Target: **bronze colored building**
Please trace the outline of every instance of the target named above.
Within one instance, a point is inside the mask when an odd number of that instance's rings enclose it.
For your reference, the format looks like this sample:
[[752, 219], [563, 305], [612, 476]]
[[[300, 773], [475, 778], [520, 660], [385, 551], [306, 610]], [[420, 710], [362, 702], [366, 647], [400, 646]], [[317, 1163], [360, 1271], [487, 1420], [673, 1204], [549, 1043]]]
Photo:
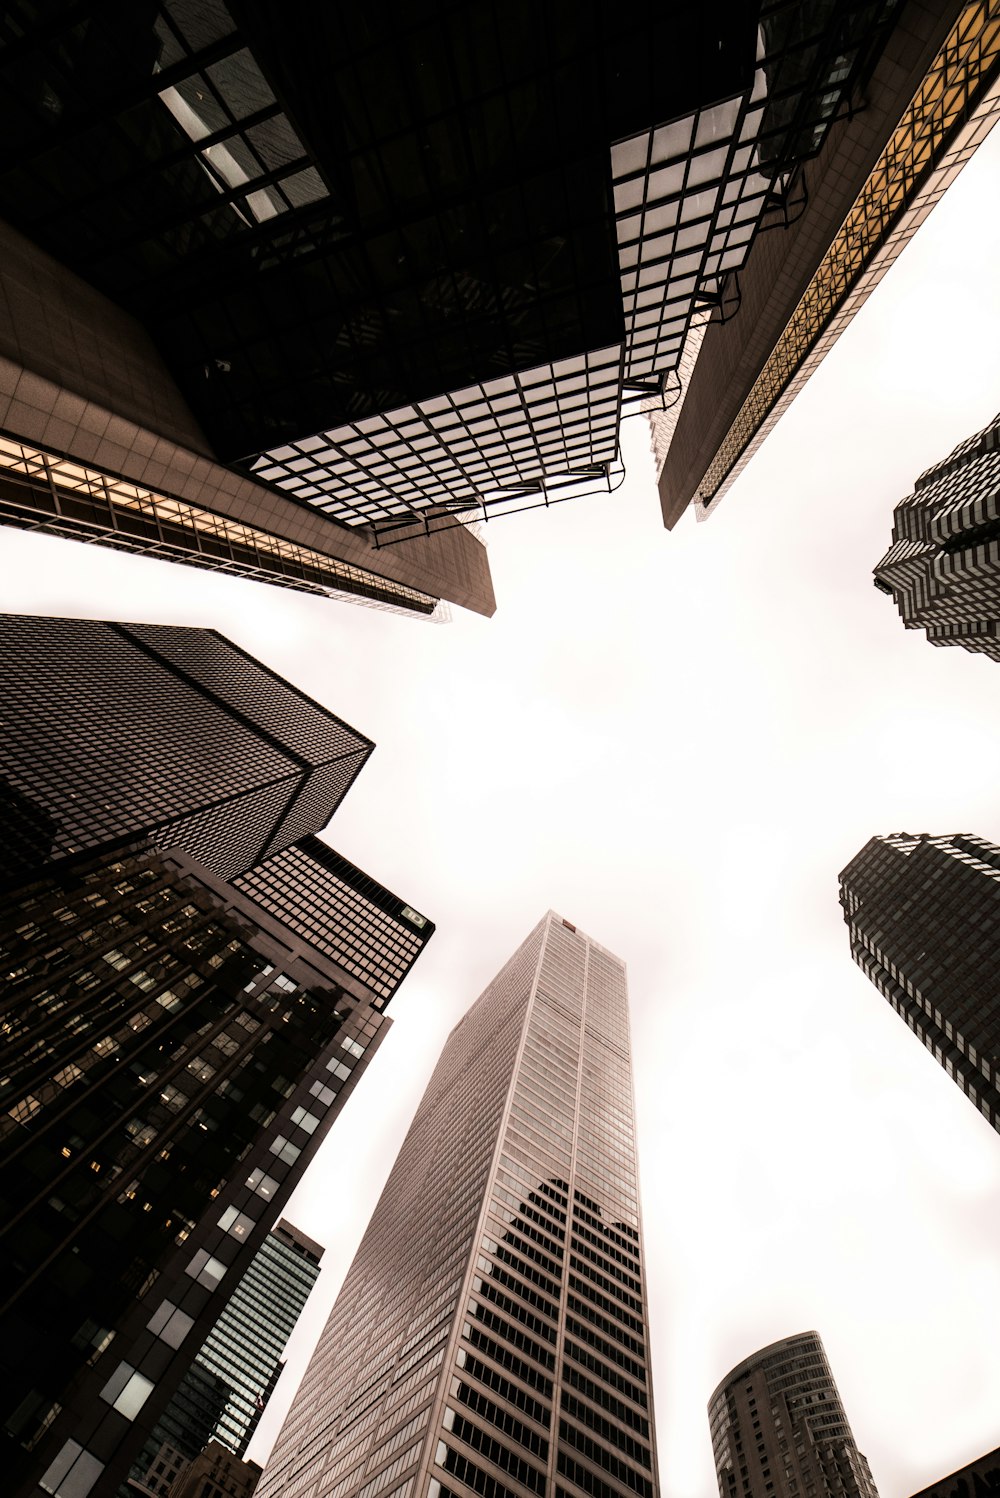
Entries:
[[800, 1498], [834, 1494], [841, 1498], [879, 1498], [867, 1461], [857, 1448], [819, 1334], [809, 1331], [769, 1345], [735, 1367], [713, 1393], [709, 1403], [709, 1418], [720, 1498]]
[[919, 1492], [912, 1498], [995, 1498], [1000, 1492], [1000, 1447], [935, 1482]]
[[269, 1461], [260, 1490], [263, 1498], [308, 1491], [318, 1498], [523, 1497], [608, 1498], [625, 1493], [654, 1498], [658, 1490], [635, 1145], [626, 979], [623, 962], [550, 911], [452, 1031]]
[[686, 345], [688, 365], [666, 412], [651, 405], [664, 525], [671, 529], [690, 504], [700, 520], [711, 514], [761, 443], [1000, 116], [1000, 11], [995, 0], [913, 0], [900, 9], [887, 41], [860, 89], [845, 101], [819, 150], [792, 173], [781, 205], [770, 205], [745, 266], [734, 268], [723, 290], [724, 306], [709, 319], [706, 311]]
[[896, 506], [891, 547], [874, 570], [875, 586], [893, 597], [906, 628], [925, 630], [928, 641], [935, 645], [957, 645], [1000, 662], [1000, 419], [998, 415], [988, 426], [957, 446], [948, 457], [919, 476], [913, 492]]
[[1000, 1130], [1000, 848], [973, 834], [933, 835], [900, 833], [872, 838], [840, 874], [840, 897], [855, 962], [992, 1126]]

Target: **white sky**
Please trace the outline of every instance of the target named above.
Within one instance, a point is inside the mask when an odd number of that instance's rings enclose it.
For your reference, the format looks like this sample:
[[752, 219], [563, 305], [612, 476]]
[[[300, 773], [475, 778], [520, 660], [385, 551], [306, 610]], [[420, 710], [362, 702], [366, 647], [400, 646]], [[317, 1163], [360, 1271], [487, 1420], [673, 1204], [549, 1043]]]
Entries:
[[705, 1408], [711, 1389], [735, 1362], [775, 1338], [814, 1327], [821, 1331], [855, 1432], [884, 1498], [902, 1498], [1000, 1442], [1000, 1140], [851, 962], [837, 898], [837, 872], [875, 831], [972, 831], [999, 841], [1000, 666], [908, 633], [869, 575], [889, 542], [893, 506], [921, 472], [1000, 409], [1000, 130], [979, 152], [709, 522], [662, 530], [643, 423], [626, 424], [627, 485], [615, 495], [497, 521], [487, 532], [499, 608], [492, 622], [459, 611], [447, 628], [46, 538], [3, 532], [2, 607], [29, 612], [214, 625], [374, 739], [378, 748], [332, 824], [330, 842], [437, 922], [438, 932], [392, 1006], [396, 1024], [287, 1212], [289, 1218], [328, 1246], [323, 1273], [252, 1455], [263, 1459], [383, 1184], [448, 1030], [550, 905], [629, 962], [657, 1424], [664, 1498], [712, 1498], [716, 1490]]

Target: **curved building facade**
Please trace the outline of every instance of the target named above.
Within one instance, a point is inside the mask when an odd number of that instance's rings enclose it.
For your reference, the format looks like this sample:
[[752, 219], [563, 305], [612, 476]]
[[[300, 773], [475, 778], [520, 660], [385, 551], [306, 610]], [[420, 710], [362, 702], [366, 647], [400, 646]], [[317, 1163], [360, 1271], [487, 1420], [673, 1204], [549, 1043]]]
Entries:
[[717, 1387], [708, 1403], [715, 1464], [721, 1498], [853, 1498], [879, 1498], [867, 1461], [856, 1445], [820, 1337], [814, 1330], [773, 1343], [738, 1364]]

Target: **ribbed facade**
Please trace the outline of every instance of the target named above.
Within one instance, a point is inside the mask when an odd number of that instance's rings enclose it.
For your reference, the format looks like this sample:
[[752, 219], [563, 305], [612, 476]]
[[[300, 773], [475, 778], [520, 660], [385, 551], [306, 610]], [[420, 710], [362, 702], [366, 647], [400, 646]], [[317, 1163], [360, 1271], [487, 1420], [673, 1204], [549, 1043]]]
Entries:
[[1000, 1130], [1000, 947], [1000, 847], [972, 834], [937, 835], [902, 833], [872, 838], [840, 875], [841, 900], [855, 962], [989, 1122]]
[[[143, 1466], [148, 1452], [150, 1467], [154, 1467], [156, 1453], [165, 1445], [196, 1457], [209, 1438], [242, 1458], [283, 1368], [282, 1355], [317, 1278], [323, 1249], [284, 1220], [269, 1233], [245, 1270], [228, 1303], [194, 1358], [194, 1362], [150, 1437], [138, 1466]], [[199, 1414], [200, 1390], [207, 1384], [218, 1389], [224, 1403], [206, 1438]]]
[[819, 1334], [809, 1331], [769, 1345], [734, 1368], [714, 1392], [709, 1403], [709, 1419], [720, 1498], [879, 1498], [867, 1461], [857, 1448]]
[[875, 568], [875, 585], [893, 597], [907, 629], [923, 629], [933, 645], [957, 645], [1000, 662], [1000, 414], [987, 427], [959, 445], [942, 461], [921, 474], [912, 493], [896, 507], [891, 547]]
[[550, 912], [451, 1033], [277, 1443], [260, 1491], [267, 1498], [447, 1498], [451, 1495], [656, 1498], [657, 1486], [635, 1151], [626, 982], [623, 962]]

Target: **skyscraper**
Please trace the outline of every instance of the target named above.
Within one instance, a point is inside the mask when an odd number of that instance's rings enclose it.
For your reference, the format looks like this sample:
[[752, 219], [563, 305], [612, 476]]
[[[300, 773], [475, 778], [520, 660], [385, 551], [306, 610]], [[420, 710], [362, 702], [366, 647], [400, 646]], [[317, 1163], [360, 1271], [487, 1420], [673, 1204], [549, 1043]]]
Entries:
[[855, 962], [994, 1128], [1000, 1126], [1000, 847], [972, 834], [943, 835], [900, 833], [873, 837], [840, 874], [840, 896]]
[[[323, 1249], [283, 1219], [270, 1231], [242, 1275], [225, 1308], [195, 1356], [192, 1365], [156, 1425], [132, 1472], [155, 1468], [157, 1454], [165, 1444], [193, 1460], [211, 1438], [242, 1458], [284, 1366], [281, 1356], [318, 1276]], [[206, 1437], [200, 1414], [200, 1393], [205, 1372], [225, 1390], [225, 1404]]]
[[[309, 834], [325, 822], [371, 751], [369, 741], [211, 631], [66, 621], [0, 618], [0, 644], [5, 658], [4, 785], [0, 800], [0, 973], [4, 1066], [0, 1091], [0, 1418], [5, 1489], [20, 1498], [113, 1498], [141, 1462], [144, 1446], [183, 1380], [188, 1420], [180, 1459], [195, 1455], [213, 1434], [251, 1426], [277, 1375], [286, 1308], [275, 1311], [274, 1337], [241, 1361], [224, 1334], [210, 1336], [234, 1291], [289, 1282], [263, 1272], [302, 1240], [264, 1247], [268, 1232], [385, 1031], [384, 1007], [434, 928], [431, 922]], [[219, 876], [252, 874], [264, 862], [251, 896]]]
[[612, 7], [597, 0], [423, 5], [384, 0], [376, 28], [363, 7], [233, 0], [194, 10], [180, 0], [82, 5], [53, 0], [43, 9], [16, 5], [1, 57], [0, 286], [8, 285], [9, 330], [0, 339], [9, 396], [0, 425], [21, 443], [0, 452], [12, 476], [1, 497], [6, 519], [235, 568], [270, 568], [292, 586], [328, 586], [331, 553], [356, 568], [358, 592], [400, 586], [492, 611], [483, 550], [455, 518], [513, 511], [619, 485], [619, 421], [646, 398], [674, 399], [685, 336], [708, 312], [728, 318], [738, 297], [735, 280], [759, 231], [792, 221], [800, 205], [796, 168], [819, 151], [841, 114], [865, 114], [873, 66], [902, 21], [899, 0], [830, 0], [826, 5], [657, 3]]
[[4, 682], [4, 714], [0, 731], [6, 799], [21, 836], [0, 852], [0, 876], [15, 877], [71, 853], [149, 834], [162, 847], [182, 847], [212, 871], [226, 879], [327, 823], [375, 746], [367, 739], [213, 630], [0, 615], [0, 673]]
[[948, 1475], [939, 1479], [916, 1494], [912, 1498], [990, 1498], [1000, 1492], [1000, 1448], [996, 1448]]
[[714, 1391], [709, 1402], [709, 1418], [720, 1498], [805, 1498], [805, 1494], [835, 1495], [839, 1498], [879, 1498], [867, 1461], [856, 1446], [819, 1334], [811, 1331], [774, 1342], [737, 1365]]
[[894, 598], [906, 628], [925, 628], [927, 639], [934, 645], [957, 645], [1000, 662], [1000, 414], [987, 427], [962, 443], [945, 459], [920, 474], [913, 491], [896, 506], [891, 547], [875, 569], [875, 586]]
[[[705, 308], [686, 344], [688, 365], [667, 401], [651, 402], [663, 522], [671, 529], [690, 504], [700, 520], [711, 514], [759, 446], [1000, 116], [1000, 13], [995, 0], [930, 0], [898, 7], [889, 37], [863, 80], [863, 102], [856, 91], [825, 136], [785, 174], [781, 191], [766, 202], [760, 235], [745, 263], [732, 269], [710, 322]], [[763, 40], [800, 25], [802, 15], [816, 8], [799, 6], [760, 19]], [[765, 60], [758, 76], [762, 94], [769, 94], [772, 82]], [[832, 6], [840, 25], [851, 28], [850, 7]], [[755, 169], [766, 175], [769, 169], [762, 152]]]
[[625, 968], [619, 959], [550, 911], [451, 1032], [279, 1438], [259, 1491], [265, 1498], [309, 1492], [317, 1498], [409, 1498], [410, 1493], [514, 1498], [527, 1493], [604, 1498], [626, 1491], [655, 1498], [657, 1481], [635, 1148]]
[[[0, 1422], [6, 1439], [5, 1478], [10, 1493], [105, 1498], [116, 1492], [156, 1422], [384, 1034], [385, 1023], [366, 988], [177, 850], [162, 852], [139, 846], [110, 854], [76, 855], [0, 898], [5, 1073], [0, 1088]], [[232, 1386], [211, 1365], [199, 1368], [205, 1443], [224, 1416]]]

